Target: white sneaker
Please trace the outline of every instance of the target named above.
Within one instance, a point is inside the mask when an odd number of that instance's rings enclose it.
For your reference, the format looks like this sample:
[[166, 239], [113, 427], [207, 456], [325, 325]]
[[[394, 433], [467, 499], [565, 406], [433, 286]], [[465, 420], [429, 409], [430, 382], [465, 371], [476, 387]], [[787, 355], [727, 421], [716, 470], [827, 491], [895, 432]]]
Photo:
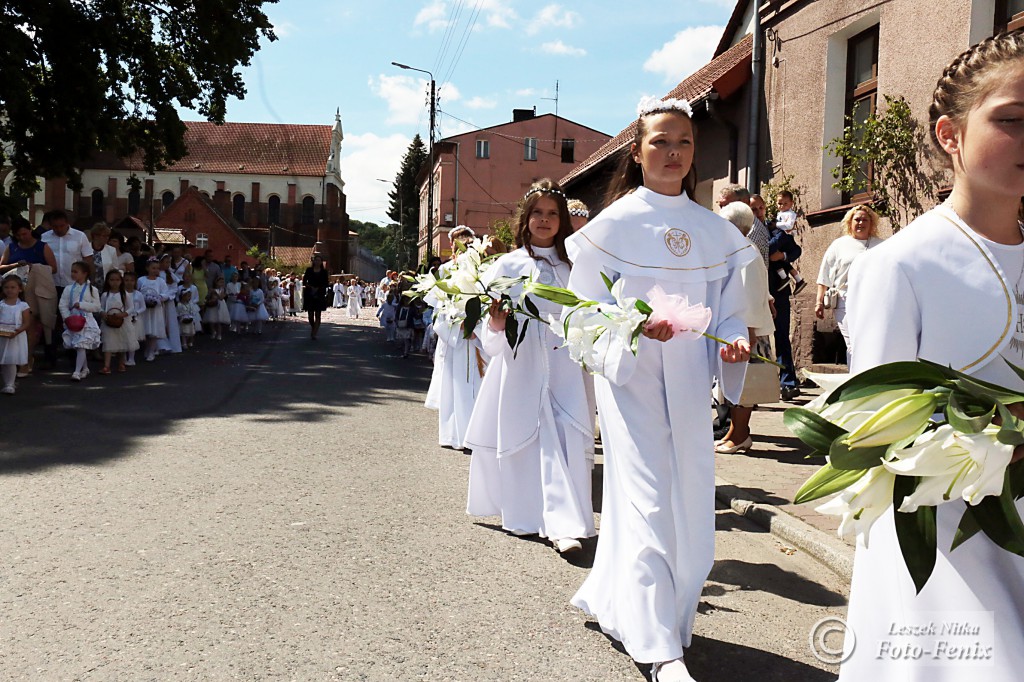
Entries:
[[652, 682], [697, 682], [689, 674], [682, 658], [662, 663], [655, 663], [652, 667]]
[[155, 355], [147, 355], [145, 359], [146, 362], [153, 362], [155, 359]]
[[88, 368], [84, 368], [80, 373], [80, 375], [81, 379], [85, 379], [88, 376], [90, 372]]
[[0, 389], [0, 393], [12, 395], [15, 394], [15, 388], [12, 384], [11, 386], [5, 386], [4, 388]]
[[554, 540], [555, 549], [560, 553], [566, 553], [582, 550], [582, 545], [578, 540], [571, 538], [562, 538]]
[[81, 381], [82, 378], [80, 373], [76, 371], [76, 372], [72, 373], [70, 377], [72, 381]]
[[126, 360], [125, 365], [128, 366], [136, 366], [136, 363], [134, 359], [132, 360]]

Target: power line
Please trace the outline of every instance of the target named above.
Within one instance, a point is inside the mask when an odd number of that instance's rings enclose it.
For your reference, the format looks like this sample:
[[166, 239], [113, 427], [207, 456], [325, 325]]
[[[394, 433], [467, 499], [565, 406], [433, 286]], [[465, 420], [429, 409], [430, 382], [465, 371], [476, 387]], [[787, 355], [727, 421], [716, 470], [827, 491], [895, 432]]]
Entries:
[[478, 0], [472, 15], [465, 31], [459, 47], [442, 82], [448, 82], [454, 72], [457, 65], [461, 58], [470, 37], [474, 29], [482, 10], [483, 0]]
[[[525, 142], [525, 140], [534, 139], [539, 143], [534, 147], [534, 151], [538, 153], [542, 153], [561, 158], [561, 151], [551, 151], [541, 148], [539, 138], [528, 138], [511, 136], [495, 131], [490, 131], [487, 133], [519, 143]], [[449, 117], [466, 124], [476, 127], [473, 123], [466, 121], [447, 112], [440, 112]], [[574, 142], [580, 142], [581, 140], [574, 140]], [[542, 140], [545, 141], [556, 141], [554, 140]]]
[[497, 204], [502, 206], [514, 212], [518, 206], [515, 205], [509, 206], [508, 204], [499, 200], [490, 193], [469, 171], [458, 157], [457, 154], [455, 158], [457, 164], [476, 185], [491, 199]]
[[464, 0], [457, 0], [452, 5], [448, 20], [439, 50], [434, 65], [434, 70], [438, 71], [442, 64], [446, 55], [456, 28], [461, 11], [463, 6]]

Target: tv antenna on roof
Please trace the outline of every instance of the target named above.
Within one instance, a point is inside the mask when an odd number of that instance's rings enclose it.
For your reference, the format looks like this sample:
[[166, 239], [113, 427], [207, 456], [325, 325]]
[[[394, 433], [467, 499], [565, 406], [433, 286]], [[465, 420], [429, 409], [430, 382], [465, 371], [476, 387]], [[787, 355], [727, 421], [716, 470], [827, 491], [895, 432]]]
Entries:
[[552, 98], [546, 97], [542, 97], [539, 99], [547, 100], [555, 102], [555, 114], [554, 133], [552, 143], [553, 141], [553, 148], [557, 148], [558, 142], [558, 136], [557, 132], [558, 122], [559, 100], [559, 80], [556, 80], [555, 96]]

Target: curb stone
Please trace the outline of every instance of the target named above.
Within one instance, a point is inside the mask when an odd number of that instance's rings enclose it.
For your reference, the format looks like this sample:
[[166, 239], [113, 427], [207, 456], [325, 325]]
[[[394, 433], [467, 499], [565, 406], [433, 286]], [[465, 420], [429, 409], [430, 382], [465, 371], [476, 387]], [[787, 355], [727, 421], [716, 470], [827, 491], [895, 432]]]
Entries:
[[841, 541], [776, 507], [756, 501], [756, 496], [716, 476], [716, 498], [731, 508], [735, 513], [750, 519], [776, 536], [787, 541], [816, 559], [838, 575], [848, 581], [852, 580], [854, 549]]

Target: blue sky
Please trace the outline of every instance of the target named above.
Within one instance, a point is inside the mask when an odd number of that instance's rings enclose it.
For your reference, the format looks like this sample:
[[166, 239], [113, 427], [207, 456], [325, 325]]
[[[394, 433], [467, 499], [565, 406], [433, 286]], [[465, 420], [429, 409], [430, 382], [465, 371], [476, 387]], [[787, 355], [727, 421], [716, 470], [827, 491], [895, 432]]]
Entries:
[[513, 108], [537, 108], [538, 113], [554, 112], [555, 81], [560, 83], [559, 114], [613, 136], [629, 123], [640, 96], [662, 94], [709, 60], [734, 3], [729, 0], [583, 0], [560, 2], [521, 0], [284, 0], [265, 7], [280, 40], [266, 44], [243, 74], [249, 95], [228, 105], [228, 121], [332, 124], [336, 108], [340, 108], [345, 134], [342, 167], [351, 218], [384, 222], [389, 185], [375, 179], [393, 179], [413, 134], [427, 135], [425, 76], [391, 66], [393, 60], [433, 72], [440, 89], [440, 136], [507, 122]]

